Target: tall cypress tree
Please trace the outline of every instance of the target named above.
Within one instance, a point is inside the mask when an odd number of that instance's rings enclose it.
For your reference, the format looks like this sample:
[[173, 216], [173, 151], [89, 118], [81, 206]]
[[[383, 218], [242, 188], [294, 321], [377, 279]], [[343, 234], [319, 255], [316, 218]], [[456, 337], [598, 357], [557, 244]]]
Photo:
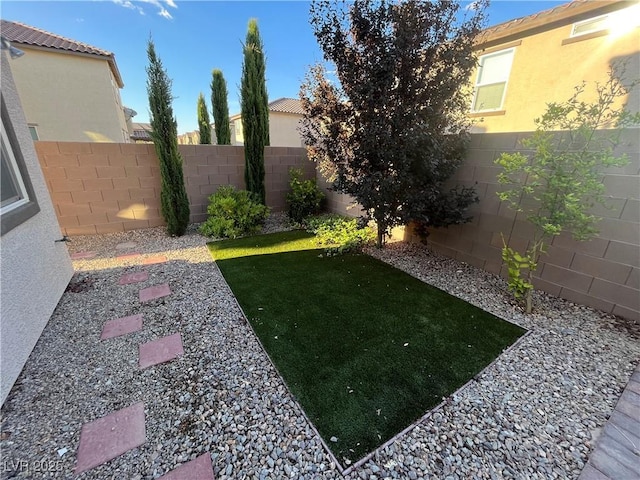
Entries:
[[149, 39], [147, 51], [149, 64], [146, 68], [147, 76], [147, 88], [150, 110], [151, 135], [160, 164], [161, 180], [161, 212], [167, 224], [167, 230], [170, 235], [182, 236], [185, 232], [189, 221], [189, 203], [184, 183], [182, 164], [182, 159], [178, 150], [177, 137], [177, 125], [172, 108], [171, 82], [161, 61], [156, 54], [153, 41]]
[[265, 76], [266, 65], [262, 41], [260, 36], [256, 19], [250, 19], [243, 51], [244, 57], [243, 62], [241, 84], [241, 112], [244, 134], [245, 166], [245, 181], [247, 190], [254, 193], [261, 202], [265, 205], [265, 191], [264, 180], [265, 176], [264, 159], [264, 147], [269, 145], [269, 132], [268, 99]]
[[216, 138], [218, 145], [231, 145], [231, 135], [229, 122], [228, 95], [226, 81], [221, 70], [215, 68], [212, 72], [211, 93], [212, 111], [213, 115]]
[[207, 107], [204, 96], [201, 91], [199, 95], [197, 105], [197, 113], [199, 130], [200, 140], [200, 144], [211, 144], [211, 130], [210, 119]]

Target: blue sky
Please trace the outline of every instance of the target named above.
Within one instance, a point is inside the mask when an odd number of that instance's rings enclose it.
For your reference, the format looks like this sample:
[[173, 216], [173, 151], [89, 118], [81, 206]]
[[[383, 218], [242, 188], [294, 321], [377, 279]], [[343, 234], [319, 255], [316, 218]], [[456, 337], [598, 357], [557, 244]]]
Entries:
[[[0, 13], [2, 18], [24, 23], [113, 52], [125, 84], [121, 92], [123, 103], [137, 111], [136, 122], [148, 122], [148, 109], [146, 89], [146, 44], [150, 35], [173, 83], [174, 107], [179, 133], [197, 129], [196, 106], [198, 94], [202, 92], [210, 99], [211, 70], [219, 67], [223, 72], [228, 84], [230, 114], [239, 112], [238, 86], [240, 82], [242, 59], [241, 43], [245, 37], [247, 21], [257, 17], [267, 56], [267, 86], [270, 99], [298, 96], [299, 87], [309, 66], [323, 59], [308, 22], [308, 1], [180, 1], [176, 0], [22, 1], [2, 0]], [[507, 1], [494, 0], [489, 8], [489, 26], [550, 8], [566, 2], [533, 0]]]

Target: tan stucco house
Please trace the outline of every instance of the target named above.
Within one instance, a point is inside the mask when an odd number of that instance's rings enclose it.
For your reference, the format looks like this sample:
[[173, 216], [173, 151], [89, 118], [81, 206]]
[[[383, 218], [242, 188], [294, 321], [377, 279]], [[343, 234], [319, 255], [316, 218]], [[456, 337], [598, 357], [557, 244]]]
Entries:
[[122, 105], [120, 90], [124, 85], [113, 53], [24, 24], [1, 19], [0, 30], [2, 36], [27, 54], [23, 58], [9, 60], [32, 138], [38, 140], [93, 142], [130, 142], [130, 133], [127, 124], [127, 114], [133, 112]]
[[[73, 269], [65, 243], [59, 241], [62, 235], [29, 130], [14, 81], [8, 56], [3, 48], [1, 54], [1, 151], [2, 175], [0, 216], [1, 224], [0, 249], [0, 404], [4, 402], [71, 278]], [[27, 54], [15, 61], [27, 60]]]
[[[478, 68], [473, 77], [474, 95], [470, 113], [477, 121], [474, 132], [518, 132], [535, 130], [534, 119], [543, 113], [548, 102], [568, 100], [574, 92], [575, 87], [586, 81], [592, 92], [594, 81], [605, 82], [613, 62], [623, 59], [628, 59], [627, 74], [629, 78], [638, 77], [640, 72], [640, 2], [615, 0], [592, 1], [588, 0], [575, 0], [549, 10], [500, 24], [484, 30], [477, 41]], [[640, 101], [637, 97], [627, 99], [633, 108], [638, 109]], [[584, 96], [584, 100], [594, 100]]]
[[[298, 131], [299, 125], [303, 115], [303, 111], [300, 100], [291, 98], [281, 98], [268, 103], [269, 115], [269, 124], [270, 146], [303, 147], [302, 137]], [[243, 145], [244, 141], [241, 117], [239, 113], [230, 117], [231, 129], [231, 141], [232, 145]]]

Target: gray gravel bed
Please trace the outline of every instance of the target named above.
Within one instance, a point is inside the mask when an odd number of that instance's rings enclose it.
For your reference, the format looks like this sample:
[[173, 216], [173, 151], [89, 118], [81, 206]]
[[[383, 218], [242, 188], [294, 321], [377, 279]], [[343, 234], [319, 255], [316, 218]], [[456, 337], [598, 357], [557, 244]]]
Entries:
[[[168, 237], [162, 227], [100, 236], [73, 237], [69, 252], [95, 251], [96, 258], [75, 261], [74, 291], [65, 292], [1, 411], [2, 478], [154, 479], [206, 451], [211, 454], [216, 479], [341, 478], [340, 474], [253, 335], [205, 245], [208, 240], [191, 227], [184, 237]], [[430, 253], [422, 247], [397, 244], [371, 254], [491, 312], [533, 330], [518, 346], [505, 354], [475, 382], [448, 401], [443, 408], [348, 475], [348, 479], [415, 478], [577, 478], [598, 434], [640, 357], [640, 342], [615, 324], [616, 318], [545, 295], [538, 295], [539, 312], [526, 317], [510, 302], [501, 279], [466, 265]], [[143, 400], [145, 406], [147, 443], [101, 466], [75, 477], [73, 471], [82, 424]], [[139, 344], [177, 332], [181, 333], [186, 354], [177, 360], [140, 371], [137, 364]], [[142, 312], [145, 320], [142, 331], [104, 341], [98, 338], [106, 320]], [[144, 304], [138, 303], [138, 289], [168, 282], [173, 295]], [[136, 251], [146, 256], [167, 255], [169, 262], [146, 266], [135, 265], [139, 259], [116, 260], [116, 255]], [[150, 279], [141, 283], [121, 286], [116, 283], [123, 273], [145, 269]], [[31, 466], [44, 460], [54, 466], [49, 473], [11, 469], [23, 461]], [[272, 215], [266, 226], [267, 232], [287, 229], [282, 215]], [[136, 246], [124, 251], [114, 248], [122, 242], [137, 242]]]

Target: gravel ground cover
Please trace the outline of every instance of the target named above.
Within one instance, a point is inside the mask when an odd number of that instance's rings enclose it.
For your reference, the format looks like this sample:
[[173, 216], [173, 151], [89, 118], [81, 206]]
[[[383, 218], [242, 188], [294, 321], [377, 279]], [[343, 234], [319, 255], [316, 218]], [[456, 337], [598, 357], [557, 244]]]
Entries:
[[[2, 452], [1, 478], [154, 479], [207, 450], [211, 455], [216, 478], [341, 478], [340, 473], [254, 336], [206, 248], [207, 239], [191, 228], [184, 237], [169, 238], [161, 228], [90, 237], [74, 237], [69, 251], [96, 251], [96, 258], [74, 261], [75, 274], [1, 411], [0, 448]], [[416, 427], [376, 453], [369, 461], [346, 476], [350, 479], [413, 478], [577, 478], [602, 428], [640, 357], [637, 327], [596, 311], [542, 294], [537, 294], [538, 313], [524, 316], [505, 294], [503, 280], [475, 268], [433, 254], [420, 245], [395, 244], [382, 251], [373, 250], [369, 253], [492, 313], [532, 330], [521, 342]], [[147, 443], [76, 478], [72, 473], [82, 424], [139, 401], [145, 402]], [[177, 360], [143, 370], [138, 370], [138, 344], [180, 331], [186, 354]], [[145, 317], [142, 331], [100, 342], [101, 327], [107, 320], [140, 313]], [[173, 293], [168, 297], [142, 304], [138, 300], [138, 289], [168, 282]], [[145, 258], [164, 254], [169, 262], [141, 266], [135, 257], [115, 259], [127, 251], [114, 248], [122, 242], [137, 242], [131, 249]], [[120, 275], [145, 269], [150, 279], [139, 284], [117, 285]], [[284, 229], [281, 215], [270, 218], [266, 232]]]

